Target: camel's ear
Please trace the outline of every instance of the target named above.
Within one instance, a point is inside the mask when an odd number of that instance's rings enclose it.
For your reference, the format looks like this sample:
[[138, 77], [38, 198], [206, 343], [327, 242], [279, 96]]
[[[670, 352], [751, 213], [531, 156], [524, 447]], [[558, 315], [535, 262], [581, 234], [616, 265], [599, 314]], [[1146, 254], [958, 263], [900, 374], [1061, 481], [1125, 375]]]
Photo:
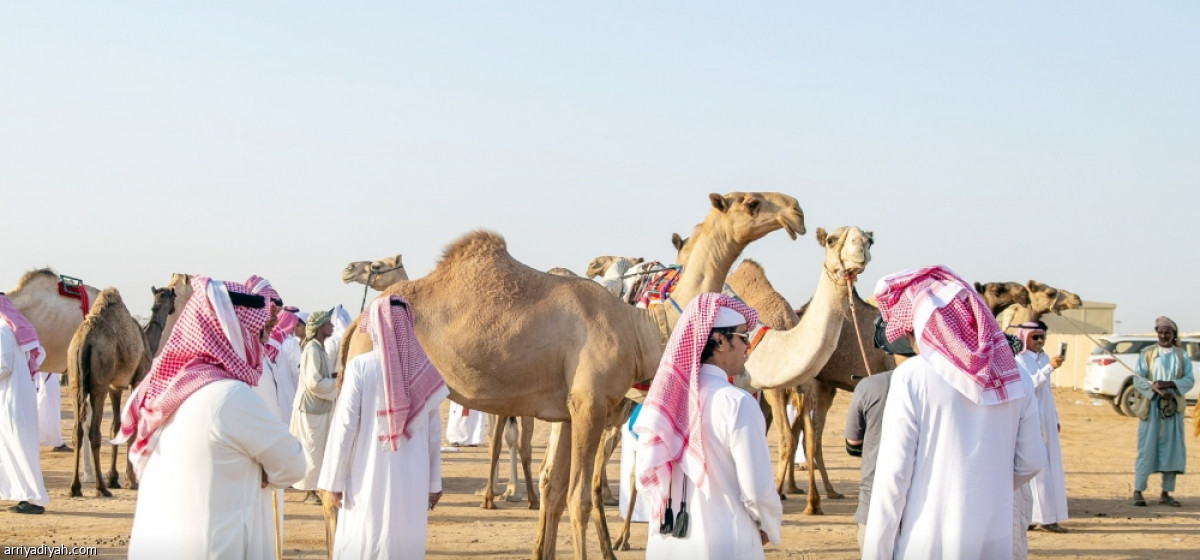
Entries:
[[820, 246], [825, 247], [827, 242], [828, 235], [826, 231], [823, 227], [817, 227], [816, 238]]
[[1039, 282], [1033, 280], [1029, 280], [1026, 285], [1027, 289], [1031, 292], [1039, 291], [1043, 291], [1045, 285]]
[[158, 288], [154, 286], [152, 286], [152, 295], [157, 295], [158, 293]]
[[731, 201], [722, 195], [715, 193], [710, 193], [709, 197], [711, 203], [714, 208], [722, 212], [727, 212], [731, 205]]
[[874, 236], [873, 231], [865, 231], [864, 233], [867, 238], [870, 245], [874, 245]]
[[644, 262], [644, 258], [640, 257], [631, 257], [627, 259], [630, 261], [631, 265], [635, 265], [640, 264]]
[[682, 238], [678, 233], [672, 233], [672, 243], [677, 252], [682, 249], [686, 242], [686, 239]]
[[986, 291], [986, 287], [982, 284], [980, 282], [976, 281], [975, 283], [974, 281], [974, 286], [977, 292], [983, 295]]

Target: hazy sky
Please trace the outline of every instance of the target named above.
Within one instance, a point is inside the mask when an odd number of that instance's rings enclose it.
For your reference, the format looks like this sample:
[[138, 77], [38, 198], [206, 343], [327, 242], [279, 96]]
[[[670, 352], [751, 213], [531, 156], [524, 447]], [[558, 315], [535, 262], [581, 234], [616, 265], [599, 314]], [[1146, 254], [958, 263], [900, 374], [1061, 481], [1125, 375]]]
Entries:
[[1117, 306], [1118, 332], [1149, 331], [1155, 315], [1171, 315], [1185, 331], [1200, 331], [1200, 307], [1192, 289], [1200, 271], [1194, 249], [1200, 194], [1200, 3], [1107, 1], [920, 5], [768, 2], [432, 3], [211, 2], [184, 7], [139, 3], [6, 3], [0, 10], [0, 190], [8, 242], [0, 253], [0, 289], [11, 288], [25, 270], [47, 265], [99, 287], [117, 286], [135, 314], [148, 314], [151, 285], [164, 285], [174, 271], [240, 280], [255, 272], [271, 279], [287, 301], [308, 309], [341, 303], [357, 311], [363, 290], [339, 281], [345, 263], [401, 253], [412, 276], [426, 275], [447, 243], [471, 229], [486, 228], [504, 234], [514, 257], [538, 269], [562, 265], [581, 273], [591, 257], [614, 253], [671, 261], [670, 233], [687, 233], [708, 211], [708, 192], [781, 191], [800, 200], [810, 233], [793, 243], [780, 231], [750, 246], [744, 255], [762, 262], [775, 286], [798, 307], [816, 287], [823, 254], [811, 231], [851, 224], [875, 231], [874, 259], [862, 278], [868, 293], [882, 274], [942, 262], [969, 280], [1039, 280]]

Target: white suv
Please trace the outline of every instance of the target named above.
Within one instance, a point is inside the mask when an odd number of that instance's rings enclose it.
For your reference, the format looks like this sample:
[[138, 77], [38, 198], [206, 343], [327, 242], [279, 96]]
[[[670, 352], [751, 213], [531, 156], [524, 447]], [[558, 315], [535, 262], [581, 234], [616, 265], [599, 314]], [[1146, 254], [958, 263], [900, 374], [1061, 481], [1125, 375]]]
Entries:
[[[1131, 406], [1141, 395], [1132, 387], [1132, 374], [1130, 369], [1136, 369], [1140, 352], [1157, 343], [1157, 338], [1153, 336], [1135, 336], [1113, 335], [1097, 339], [1107, 350], [1118, 357], [1129, 369], [1123, 367], [1110, 355], [1099, 348], [1094, 349], [1087, 364], [1083, 387], [1088, 396], [1109, 400], [1115, 410], [1120, 414], [1132, 417]], [[1193, 362], [1193, 371], [1200, 374], [1200, 338], [1184, 338], [1180, 341], [1185, 352]], [[1189, 403], [1195, 403], [1200, 393], [1200, 382], [1184, 396]]]

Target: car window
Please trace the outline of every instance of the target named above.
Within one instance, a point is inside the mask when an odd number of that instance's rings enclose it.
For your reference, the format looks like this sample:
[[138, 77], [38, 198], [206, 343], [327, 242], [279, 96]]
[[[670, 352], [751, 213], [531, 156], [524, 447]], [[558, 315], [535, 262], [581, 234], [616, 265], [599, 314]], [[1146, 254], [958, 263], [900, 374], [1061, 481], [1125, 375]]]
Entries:
[[1154, 343], [1153, 341], [1135, 340], [1122, 340], [1112, 344], [1110, 351], [1117, 354], [1139, 353], [1150, 345]]
[[1200, 343], [1196, 342], [1185, 342], [1183, 345], [1189, 356], [1191, 360], [1196, 361], [1200, 361]]
[[1103, 339], [1099, 339], [1095, 342], [1099, 343], [1093, 349], [1091, 353], [1093, 355], [1102, 355], [1112, 351], [1113, 343], [1107, 340]]

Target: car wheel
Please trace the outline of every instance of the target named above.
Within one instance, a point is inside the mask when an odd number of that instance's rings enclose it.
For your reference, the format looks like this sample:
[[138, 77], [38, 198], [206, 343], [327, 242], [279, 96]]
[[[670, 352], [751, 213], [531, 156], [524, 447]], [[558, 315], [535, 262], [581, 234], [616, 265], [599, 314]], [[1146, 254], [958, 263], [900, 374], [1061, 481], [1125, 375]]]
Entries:
[[1118, 405], [1124, 415], [1130, 417], [1134, 417], [1133, 407], [1137, 400], [1145, 398], [1135, 388], [1132, 383], [1125, 385], [1118, 397]]
[[1116, 413], [1122, 416], [1128, 416], [1124, 411], [1120, 405], [1121, 401], [1119, 397], [1115, 397], [1108, 401], [1111, 406]]

